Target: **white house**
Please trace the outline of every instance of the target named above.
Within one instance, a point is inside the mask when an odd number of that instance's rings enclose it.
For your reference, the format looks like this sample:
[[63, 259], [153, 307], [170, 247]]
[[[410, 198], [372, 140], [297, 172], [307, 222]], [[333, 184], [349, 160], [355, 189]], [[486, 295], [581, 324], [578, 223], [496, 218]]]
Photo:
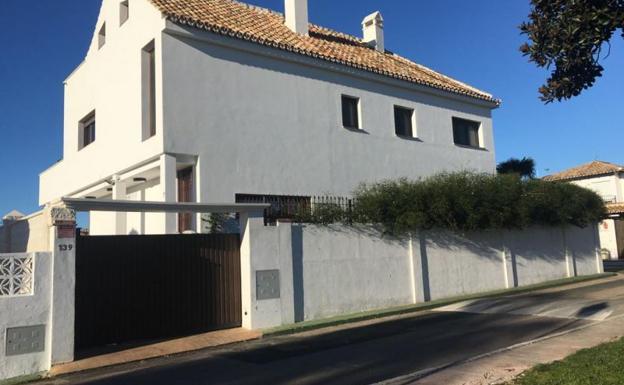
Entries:
[[594, 161], [543, 178], [550, 181], [567, 181], [592, 190], [599, 194], [607, 204], [607, 210], [610, 218], [603, 221], [599, 226], [600, 243], [604, 259], [619, 259], [624, 258], [624, 166], [602, 161]]
[[[230, 0], [103, 0], [93, 39], [83, 63], [65, 80], [64, 158], [40, 175], [40, 203], [44, 205], [63, 197], [181, 202], [234, 202], [238, 194], [305, 196], [329, 194], [348, 196], [359, 183], [399, 177], [418, 178], [443, 171], [468, 170], [493, 173], [495, 165], [492, 113], [500, 104], [493, 96], [415, 63], [385, 49], [393, 43], [384, 39], [384, 20], [379, 12], [363, 20], [363, 38], [354, 37], [308, 23], [307, 0], [285, 0], [285, 15]], [[155, 234], [197, 229], [198, 218], [172, 214], [91, 213], [91, 234]]]

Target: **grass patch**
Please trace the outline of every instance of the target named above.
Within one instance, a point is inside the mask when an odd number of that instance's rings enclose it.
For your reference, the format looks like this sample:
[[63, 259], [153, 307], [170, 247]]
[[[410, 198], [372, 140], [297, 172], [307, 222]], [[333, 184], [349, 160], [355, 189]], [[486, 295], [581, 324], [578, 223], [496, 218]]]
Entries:
[[624, 339], [615, 342], [609, 343], [593, 348], [580, 351], [562, 361], [549, 364], [537, 366], [507, 385], [624, 385]]
[[264, 337], [292, 334], [351, 323], [386, 317], [406, 314], [429, 310], [469, 300], [505, 296], [529, 292], [594, 280], [615, 276], [615, 273], [604, 273], [594, 275], [562, 279], [539, 284], [526, 286], [510, 289], [506, 289], [449, 298], [423, 303], [379, 310], [375, 310], [338, 316], [319, 320], [309, 321], [263, 330]]

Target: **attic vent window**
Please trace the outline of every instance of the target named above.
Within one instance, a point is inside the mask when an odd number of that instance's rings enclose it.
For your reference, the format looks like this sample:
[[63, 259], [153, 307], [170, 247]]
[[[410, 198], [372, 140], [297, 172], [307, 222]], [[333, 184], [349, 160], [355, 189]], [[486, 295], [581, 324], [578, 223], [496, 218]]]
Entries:
[[129, 0], [125, 0], [127, 1], [122, 1], [120, 4], [120, 26], [124, 24], [129, 18]]
[[104, 23], [100, 29], [98, 35], [98, 48], [102, 48], [105, 45], [106, 41], [106, 24]]

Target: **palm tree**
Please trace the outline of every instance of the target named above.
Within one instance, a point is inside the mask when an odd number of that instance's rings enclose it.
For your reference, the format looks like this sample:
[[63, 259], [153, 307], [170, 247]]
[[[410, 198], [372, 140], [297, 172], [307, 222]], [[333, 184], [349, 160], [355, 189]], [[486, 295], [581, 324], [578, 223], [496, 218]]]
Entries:
[[524, 157], [523, 159], [511, 158], [506, 161], [500, 163], [497, 167], [497, 172], [500, 174], [514, 174], [518, 175], [523, 179], [534, 179], [536, 174], [535, 169], [535, 161], [531, 158]]

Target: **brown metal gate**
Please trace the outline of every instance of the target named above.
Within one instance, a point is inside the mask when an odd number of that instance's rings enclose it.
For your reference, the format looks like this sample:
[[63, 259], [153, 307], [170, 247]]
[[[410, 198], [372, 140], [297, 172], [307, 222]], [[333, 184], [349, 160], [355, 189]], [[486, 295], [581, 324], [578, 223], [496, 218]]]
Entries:
[[619, 219], [614, 221], [615, 225], [615, 229], [618, 255], [616, 256], [620, 259], [624, 259], [624, 221], [623, 219]]
[[242, 322], [240, 265], [240, 240], [238, 235], [209, 234], [205, 235], [115, 236], [82, 236], [77, 238], [75, 341], [77, 350], [93, 347], [145, 340], [169, 338], [240, 326]]

